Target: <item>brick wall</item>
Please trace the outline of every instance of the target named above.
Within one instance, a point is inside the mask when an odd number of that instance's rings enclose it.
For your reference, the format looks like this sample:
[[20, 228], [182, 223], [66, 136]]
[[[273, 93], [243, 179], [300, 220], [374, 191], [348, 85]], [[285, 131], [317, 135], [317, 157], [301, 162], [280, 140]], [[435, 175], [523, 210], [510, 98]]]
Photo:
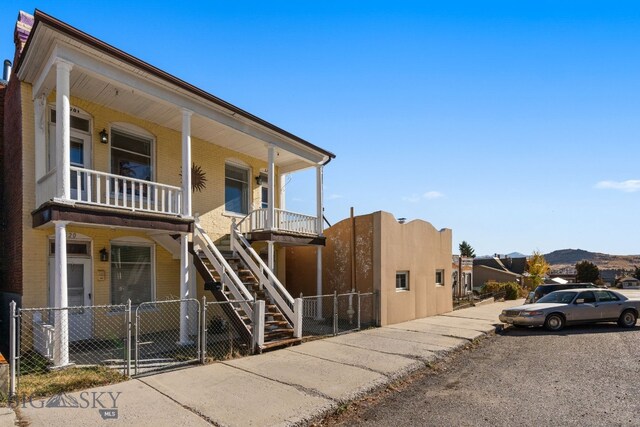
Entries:
[[[4, 137], [4, 102], [6, 90], [6, 85], [2, 83], [0, 86], [0, 206], [5, 206], [4, 201], [4, 175], [3, 171], [4, 165], [3, 157], [4, 143], [3, 145]], [[6, 279], [5, 277], [6, 261], [5, 255], [4, 228], [5, 221], [4, 214], [4, 209], [0, 209], [0, 288], [1, 290]]]
[[2, 211], [3, 216], [2, 243], [6, 263], [5, 274], [1, 285], [0, 291], [22, 294], [22, 277], [23, 273], [22, 256], [22, 244], [21, 233], [23, 229], [22, 203], [23, 197], [22, 112], [21, 85], [14, 73], [4, 93], [3, 114], [2, 163], [3, 188]]

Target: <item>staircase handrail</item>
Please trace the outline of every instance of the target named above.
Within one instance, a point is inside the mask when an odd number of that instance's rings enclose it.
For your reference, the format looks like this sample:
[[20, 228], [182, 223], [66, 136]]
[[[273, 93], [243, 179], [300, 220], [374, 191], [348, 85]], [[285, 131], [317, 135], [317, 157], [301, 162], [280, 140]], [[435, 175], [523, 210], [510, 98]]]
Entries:
[[201, 226], [198, 221], [195, 221], [193, 234], [194, 244], [199, 244], [200, 248], [219, 274], [221, 278], [223, 285], [229, 289], [249, 318], [252, 318], [253, 310], [250, 303], [254, 301], [254, 298], [236, 274], [227, 261]]
[[261, 284], [273, 299], [275, 303], [291, 324], [294, 325], [295, 321], [295, 316], [293, 308], [294, 304], [294, 300], [269, 267], [268, 267], [246, 239], [238, 230], [236, 222], [232, 222], [231, 231], [231, 249], [237, 252], [250, 269], [257, 277]]

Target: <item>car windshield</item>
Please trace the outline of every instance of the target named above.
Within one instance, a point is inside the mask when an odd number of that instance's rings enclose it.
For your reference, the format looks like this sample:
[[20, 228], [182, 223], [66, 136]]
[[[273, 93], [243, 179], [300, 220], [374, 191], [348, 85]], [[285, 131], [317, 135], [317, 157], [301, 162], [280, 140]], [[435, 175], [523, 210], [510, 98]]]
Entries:
[[556, 291], [549, 294], [537, 300], [537, 303], [562, 303], [569, 304], [573, 300], [576, 295], [576, 292], [568, 292]]

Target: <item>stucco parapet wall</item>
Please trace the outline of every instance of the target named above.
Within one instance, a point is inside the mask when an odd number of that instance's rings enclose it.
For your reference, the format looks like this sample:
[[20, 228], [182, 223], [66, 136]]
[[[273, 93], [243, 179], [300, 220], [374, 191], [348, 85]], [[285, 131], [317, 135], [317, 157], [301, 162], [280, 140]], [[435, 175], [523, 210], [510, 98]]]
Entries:
[[405, 223], [401, 223], [396, 219], [394, 215], [388, 212], [384, 211], [376, 211], [370, 215], [376, 216], [380, 216], [385, 222], [385, 224], [394, 224], [399, 227], [412, 228], [422, 228], [427, 227], [427, 229], [440, 233], [452, 232], [452, 229], [448, 228], [443, 228], [439, 230], [433, 226], [430, 222], [420, 219], [415, 219]]

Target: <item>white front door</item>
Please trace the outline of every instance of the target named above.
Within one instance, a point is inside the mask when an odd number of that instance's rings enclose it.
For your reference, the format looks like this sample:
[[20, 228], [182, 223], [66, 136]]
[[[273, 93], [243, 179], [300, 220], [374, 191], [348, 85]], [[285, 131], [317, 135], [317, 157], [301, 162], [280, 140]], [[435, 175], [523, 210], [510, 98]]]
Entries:
[[[67, 287], [68, 303], [68, 307], [84, 306], [88, 306], [92, 304], [91, 299], [92, 286], [91, 263], [91, 259], [85, 258], [75, 258], [69, 257], [67, 264], [67, 273], [68, 283]], [[91, 310], [81, 308], [77, 309], [69, 310], [69, 341], [75, 341], [82, 340], [91, 338], [93, 333], [93, 318]], [[55, 295], [55, 286], [54, 282], [55, 272], [55, 267], [54, 258], [50, 258], [49, 266], [50, 274], [50, 306], [54, 307]]]

